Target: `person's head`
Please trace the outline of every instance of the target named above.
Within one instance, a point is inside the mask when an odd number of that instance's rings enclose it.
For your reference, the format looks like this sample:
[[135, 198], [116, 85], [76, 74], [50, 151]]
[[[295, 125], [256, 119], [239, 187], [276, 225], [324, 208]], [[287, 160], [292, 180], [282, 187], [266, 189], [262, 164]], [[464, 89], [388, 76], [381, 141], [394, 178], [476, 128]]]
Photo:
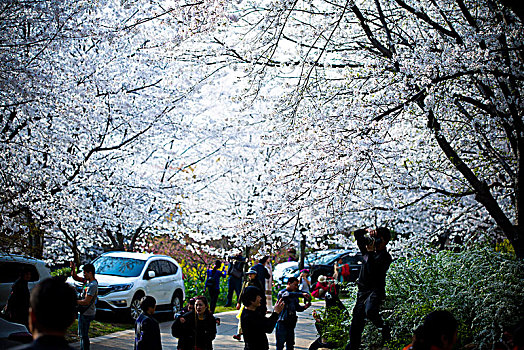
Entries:
[[260, 263], [264, 265], [266, 264], [269, 258], [269, 256], [265, 256], [259, 260], [259, 264]]
[[382, 240], [382, 242], [375, 248], [378, 250], [384, 249], [386, 245], [390, 242], [391, 238], [391, 233], [389, 229], [385, 227], [379, 227], [381, 228], [377, 228], [376, 231], [377, 236], [381, 238]]
[[326, 276], [322, 275], [320, 275], [317, 280], [318, 282], [322, 283], [326, 283], [327, 279]]
[[51, 334], [64, 336], [68, 328], [73, 322], [77, 314], [77, 295], [75, 290], [61, 279], [55, 277], [46, 279], [33, 288], [30, 296], [29, 327], [35, 338], [40, 334]]
[[426, 316], [421, 329], [417, 329], [415, 337], [414, 349], [430, 349], [432, 346], [442, 350], [451, 350], [457, 339], [457, 334], [458, 324], [455, 318], [449, 311], [442, 310], [438, 310], [430, 313]]
[[289, 256], [292, 256], [296, 255], [296, 249], [294, 248], [289, 248], [288, 251], [287, 250]]
[[300, 271], [304, 276], [308, 276], [309, 274], [309, 269], [303, 269]]
[[261, 305], [261, 301], [262, 299], [260, 294], [260, 290], [256, 287], [252, 286], [249, 286], [245, 288], [241, 298], [241, 301], [244, 306], [248, 307], [252, 306], [257, 307]]
[[20, 278], [25, 281], [27, 282], [31, 280], [32, 275], [31, 270], [29, 267], [24, 267], [20, 272]]
[[219, 260], [216, 260], [214, 266], [213, 270], [214, 269], [216, 270], [220, 269], [220, 268], [222, 264], [223, 263]]
[[199, 315], [203, 315], [210, 312], [208, 308], [208, 301], [206, 297], [204, 296], [199, 296], [195, 297], [195, 312]]
[[140, 307], [142, 311], [146, 314], [152, 314], [155, 312], [156, 306], [156, 300], [154, 297], [150, 296], [145, 296], [141, 299], [140, 303]]
[[255, 269], [251, 268], [246, 272], [246, 273], [249, 279], [252, 280], [256, 278], [257, 276], [257, 271]]
[[189, 299], [187, 308], [189, 312], [190, 311], [193, 311], [195, 308], [195, 298], [190, 298], [192, 299]]
[[286, 290], [287, 289], [289, 291], [297, 291], [298, 289], [299, 283], [298, 278], [294, 277], [290, 277], [287, 282]]
[[89, 264], [85, 264], [82, 269], [84, 277], [85, 278], [89, 280], [91, 280], [95, 278], [95, 268], [93, 264], [87, 263]]

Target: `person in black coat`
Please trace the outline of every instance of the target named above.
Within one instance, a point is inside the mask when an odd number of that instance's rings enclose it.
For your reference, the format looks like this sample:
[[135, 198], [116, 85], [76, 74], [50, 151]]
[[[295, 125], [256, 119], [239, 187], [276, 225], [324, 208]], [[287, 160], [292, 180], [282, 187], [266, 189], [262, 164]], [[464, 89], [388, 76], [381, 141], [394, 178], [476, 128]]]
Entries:
[[269, 259], [269, 256], [265, 256], [261, 259], [260, 259], [258, 263], [251, 267], [251, 269], [254, 269], [257, 273], [257, 277], [260, 281], [261, 282], [262, 290], [265, 296], [265, 291], [266, 279], [270, 279], [270, 277], [271, 277], [267, 268], [267, 264]]
[[152, 316], [154, 314], [156, 307], [156, 301], [154, 297], [150, 296], [146, 296], [141, 299], [140, 305], [142, 312], [136, 321], [135, 326], [135, 339], [134, 350], [161, 350], [162, 348], [159, 324]]
[[13, 348], [13, 350], [72, 350], [65, 338], [68, 327], [72, 324], [77, 315], [76, 292], [72, 287], [59, 278], [48, 278], [39, 283], [32, 291], [30, 298], [29, 327], [34, 339], [32, 343]]
[[271, 333], [274, 329], [279, 316], [284, 307], [284, 302], [280, 299], [274, 306], [273, 311], [270, 317], [266, 317], [256, 310], [261, 306], [262, 298], [259, 289], [250, 285], [244, 291], [242, 297], [242, 302], [245, 306], [241, 316], [241, 325], [243, 332], [245, 344], [244, 350], [269, 350], [269, 345], [266, 333]]
[[12, 286], [5, 309], [6, 312], [10, 321], [13, 322], [22, 324], [28, 327], [30, 299], [30, 294], [28, 286], [28, 283], [31, 279], [31, 270], [25, 267], [21, 272], [19, 277]]
[[386, 274], [393, 259], [386, 248], [391, 238], [391, 234], [388, 228], [382, 227], [375, 230], [369, 230], [361, 229], [354, 232], [354, 236], [358, 246], [362, 253], [363, 261], [359, 277], [357, 281], [358, 289], [357, 299], [353, 310], [353, 314], [350, 329], [350, 341], [345, 350], [357, 350], [360, 348], [362, 333], [364, 329], [366, 319], [370, 320], [381, 332], [383, 341], [389, 341], [391, 337], [389, 326], [385, 323], [380, 315], [380, 307], [385, 297], [385, 286]]
[[176, 321], [175, 327], [181, 327], [178, 333], [180, 334], [178, 345], [177, 349], [188, 350], [192, 350], [196, 348], [203, 350], [212, 350], [213, 346], [212, 343], [216, 336], [216, 320], [209, 310], [207, 298], [203, 296], [199, 296], [195, 298], [195, 310], [187, 313], [179, 317]]

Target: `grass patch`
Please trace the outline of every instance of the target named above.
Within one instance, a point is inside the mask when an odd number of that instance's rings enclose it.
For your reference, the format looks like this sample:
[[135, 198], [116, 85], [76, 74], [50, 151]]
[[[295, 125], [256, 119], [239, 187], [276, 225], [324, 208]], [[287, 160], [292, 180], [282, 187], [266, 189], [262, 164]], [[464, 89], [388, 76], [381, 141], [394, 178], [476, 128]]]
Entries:
[[225, 312], [230, 311], [237, 311], [236, 306], [227, 307], [223, 306], [221, 306], [217, 305], [215, 309], [215, 313]]
[[[89, 332], [89, 336], [92, 340], [92, 338], [113, 333], [116, 332], [134, 328], [134, 324], [100, 322], [100, 321], [95, 320], [91, 322]], [[66, 340], [70, 343], [79, 342], [78, 331], [78, 320], [75, 320], [72, 325], [68, 329], [66, 336]]]

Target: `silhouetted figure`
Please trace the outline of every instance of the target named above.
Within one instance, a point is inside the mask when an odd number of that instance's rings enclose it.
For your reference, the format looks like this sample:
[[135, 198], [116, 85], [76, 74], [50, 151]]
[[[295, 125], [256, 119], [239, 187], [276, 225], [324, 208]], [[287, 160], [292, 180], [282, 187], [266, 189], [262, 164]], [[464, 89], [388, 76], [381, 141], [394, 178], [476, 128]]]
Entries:
[[30, 301], [30, 296], [28, 284], [32, 277], [30, 269], [24, 268], [20, 273], [20, 277], [13, 283], [5, 308], [6, 314], [8, 315], [8, 319], [12, 322], [23, 324], [28, 327], [29, 323], [28, 321]]
[[269, 345], [266, 333], [271, 333], [275, 327], [275, 325], [284, 306], [284, 302], [280, 299], [274, 306], [272, 314], [268, 318], [261, 314], [256, 310], [261, 306], [262, 298], [260, 292], [256, 287], [249, 286], [244, 291], [242, 295], [242, 302], [244, 306], [244, 309], [241, 316], [241, 322], [245, 344], [244, 350], [269, 350]]
[[220, 260], [216, 260], [213, 268], [207, 271], [207, 278], [205, 284], [205, 289], [209, 292], [210, 298], [210, 313], [214, 313], [216, 306], [217, 301], [220, 293], [220, 279], [223, 273], [219, 270], [222, 264]]
[[152, 317], [156, 308], [156, 301], [154, 297], [150, 296], [146, 296], [141, 299], [140, 306], [142, 312], [135, 322], [135, 339], [134, 350], [161, 350], [162, 348], [160, 330], [158, 321]]
[[240, 303], [240, 294], [242, 286], [242, 280], [244, 276], [244, 267], [246, 263], [245, 258], [240, 255], [237, 255], [232, 257], [228, 267], [227, 273], [229, 277], [228, 282], [228, 291], [226, 305], [224, 306], [228, 307], [232, 305], [233, 294], [236, 293], [237, 299], [237, 303]]
[[[359, 277], [357, 281], [358, 289], [357, 299], [353, 311], [352, 320], [350, 328], [350, 341], [345, 350], [357, 350], [360, 348], [362, 333], [364, 329], [366, 319], [370, 320], [381, 332], [383, 341], [390, 341], [390, 327], [385, 323], [380, 315], [380, 307], [385, 297], [385, 284], [386, 274], [392, 261], [391, 256], [386, 248], [391, 238], [391, 234], [389, 229], [383, 227], [375, 230], [367, 230], [361, 229], [353, 232], [358, 246], [362, 253], [363, 261]], [[369, 236], [365, 234], [369, 232]]]
[[13, 349], [18, 350], [24, 350], [28, 349], [41, 350], [72, 350], [65, 338], [68, 327], [73, 323], [76, 315], [76, 291], [62, 280], [57, 278], [50, 278], [43, 281], [33, 288], [30, 298], [29, 328], [33, 335], [34, 341], [30, 344], [23, 345]]
[[456, 342], [457, 338], [458, 323], [454, 317], [449, 311], [441, 310], [430, 312], [425, 318], [423, 324], [416, 329], [413, 338], [413, 343], [403, 348], [406, 350], [410, 349], [415, 350], [451, 350]]

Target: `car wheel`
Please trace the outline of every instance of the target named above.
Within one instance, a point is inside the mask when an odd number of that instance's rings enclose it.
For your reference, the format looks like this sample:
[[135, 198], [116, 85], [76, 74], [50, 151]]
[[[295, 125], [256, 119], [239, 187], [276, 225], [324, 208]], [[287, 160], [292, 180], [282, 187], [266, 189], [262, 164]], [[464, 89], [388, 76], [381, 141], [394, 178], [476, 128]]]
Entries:
[[172, 297], [171, 304], [171, 310], [173, 313], [174, 314], [178, 313], [182, 308], [182, 299], [179, 293], [175, 292]]
[[136, 320], [139, 316], [141, 312], [140, 303], [140, 301], [142, 297], [142, 295], [135, 295], [132, 300], [130, 306], [130, 318], [131, 316], [132, 320]]

